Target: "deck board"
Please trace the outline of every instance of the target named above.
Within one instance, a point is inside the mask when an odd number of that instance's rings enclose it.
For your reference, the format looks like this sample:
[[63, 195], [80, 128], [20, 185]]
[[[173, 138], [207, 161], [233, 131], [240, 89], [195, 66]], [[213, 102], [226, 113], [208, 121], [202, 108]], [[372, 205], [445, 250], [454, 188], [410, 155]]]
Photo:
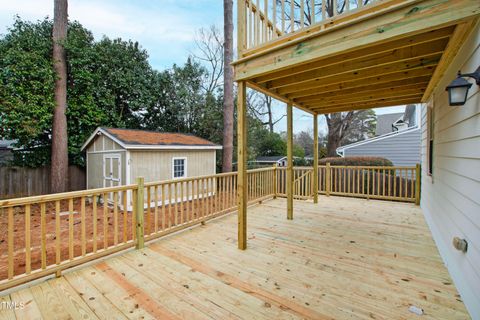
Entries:
[[280, 199], [272, 200], [248, 209], [248, 248], [245, 252], [236, 248], [236, 215], [229, 215], [150, 243], [142, 251], [131, 251], [76, 271], [66, 273], [64, 277], [47, 281], [2, 297], [2, 301], [29, 302], [25, 309], [0, 311], [0, 319], [51, 318], [47, 315], [55, 314], [57, 318], [127, 319], [183, 319], [410, 319], [415, 316], [407, 310], [412, 305], [422, 308], [424, 312], [423, 319], [470, 319], [438, 253], [420, 209], [412, 204], [334, 197], [320, 197], [319, 204], [301, 201], [294, 202], [294, 221], [286, 220], [286, 200]]

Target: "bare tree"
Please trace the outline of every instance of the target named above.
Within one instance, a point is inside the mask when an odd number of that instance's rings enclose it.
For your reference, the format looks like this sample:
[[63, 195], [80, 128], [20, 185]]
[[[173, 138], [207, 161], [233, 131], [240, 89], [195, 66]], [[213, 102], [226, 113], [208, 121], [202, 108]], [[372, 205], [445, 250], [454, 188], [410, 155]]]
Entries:
[[274, 125], [283, 119], [287, 114], [282, 114], [279, 118], [275, 118], [273, 111], [273, 99], [269, 96], [252, 90], [247, 93], [247, 106], [250, 112], [250, 114], [262, 122], [263, 125], [267, 125], [270, 132], [274, 132]]
[[345, 143], [351, 143], [365, 138], [365, 135], [372, 136], [376, 121], [376, 116], [373, 110], [369, 109], [369, 110], [342, 112], [324, 115], [326, 120], [328, 129], [327, 144], [327, 156], [331, 157], [336, 155], [336, 149]]
[[222, 172], [228, 172], [232, 171], [233, 151], [233, 118], [234, 114], [233, 79], [233, 68], [231, 64], [233, 60], [233, 0], [223, 0], [224, 10], [224, 95], [223, 99], [224, 117], [223, 148], [223, 159]]
[[219, 30], [216, 26], [212, 25], [207, 29], [202, 28], [197, 32], [195, 41], [197, 49], [199, 50], [199, 54], [193, 54], [194, 58], [207, 66], [208, 71], [203, 87], [207, 94], [212, 94], [223, 85], [224, 65], [224, 51], [223, 38]]
[[313, 156], [313, 145], [314, 147], [313, 130], [311, 129], [306, 131], [302, 131], [294, 135], [294, 144], [296, 144], [302, 147], [305, 151], [305, 155], [308, 156]]
[[[354, 111], [329, 114], [324, 114], [327, 124], [328, 129], [327, 142], [327, 156], [336, 156], [336, 150], [343, 142], [348, 141], [348, 138], [362, 136], [364, 132], [369, 132], [372, 121], [363, 122], [365, 118], [372, 115], [372, 110], [361, 110], [359, 111]], [[293, 24], [286, 27], [290, 30], [295, 29], [301, 26], [302, 20], [305, 26], [311, 25], [313, 20], [312, 16], [322, 15], [322, 1], [315, 1], [313, 8], [310, 1], [303, 2], [303, 12], [301, 12], [302, 6], [301, 2], [298, 0], [285, 0], [285, 10], [284, 14], [288, 22], [292, 20], [290, 18], [291, 13], [290, 8], [293, 1], [294, 9], [294, 19]], [[321, 0], [325, 2], [325, 16], [328, 18], [344, 12], [348, 1], [350, 6], [358, 7], [358, 1], [362, 1], [362, 5], [366, 5], [371, 0]], [[277, 0], [277, 4], [281, 4], [281, 0]], [[303, 19], [300, 15], [303, 14]]]
[[67, 125], [66, 113], [67, 103], [67, 66], [65, 49], [63, 45], [67, 35], [68, 13], [68, 5], [67, 0], [54, 0], [54, 14], [53, 37], [53, 64], [56, 75], [54, 92], [55, 106], [53, 117], [52, 138], [51, 171], [51, 191], [54, 193], [66, 191], [67, 187], [68, 169], [68, 148]]
[[[351, 7], [358, 7], [359, 0], [323, 0], [325, 3], [325, 15], [327, 18], [332, 17], [336, 14], [342, 14], [345, 10], [348, 1]], [[283, 13], [287, 22], [291, 22], [291, 5], [292, 1], [294, 6], [294, 27], [300, 27], [302, 19], [301, 14], [302, 4], [300, 0], [288, 0], [284, 0], [284, 11]], [[311, 25], [313, 20], [311, 15], [322, 16], [322, 1], [314, 1], [314, 5], [312, 9], [311, 1], [304, 1], [303, 6], [303, 22], [305, 26]], [[282, 7], [282, 1], [281, 0], [277, 0], [277, 9]], [[360, 0], [363, 5], [369, 4], [370, 0]], [[292, 29], [292, 25], [286, 25], [287, 31]]]

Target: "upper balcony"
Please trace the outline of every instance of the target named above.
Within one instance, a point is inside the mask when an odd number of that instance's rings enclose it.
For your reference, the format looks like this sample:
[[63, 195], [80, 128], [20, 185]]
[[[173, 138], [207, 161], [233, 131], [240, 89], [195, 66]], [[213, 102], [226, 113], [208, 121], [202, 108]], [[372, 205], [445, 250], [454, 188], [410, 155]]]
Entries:
[[426, 102], [438, 81], [477, 20], [480, 13], [480, 2], [476, 0], [386, 0], [382, 1], [360, 0], [256, 0], [238, 0], [238, 59], [234, 63], [236, 81], [245, 81], [248, 86], [309, 112], [316, 114], [415, 103]]

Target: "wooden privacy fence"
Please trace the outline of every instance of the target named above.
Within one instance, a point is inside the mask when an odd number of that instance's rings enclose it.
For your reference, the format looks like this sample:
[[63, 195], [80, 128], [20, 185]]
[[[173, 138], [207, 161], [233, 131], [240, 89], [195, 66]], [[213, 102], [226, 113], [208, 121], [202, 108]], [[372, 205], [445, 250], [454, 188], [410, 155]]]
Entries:
[[[0, 290], [8, 288], [38, 278], [55, 273], [59, 276], [62, 270], [87, 262], [118, 251], [133, 247], [141, 248], [144, 242], [169, 234], [237, 209], [237, 172], [224, 174], [166, 181], [144, 183], [143, 179], [139, 179], [136, 184], [123, 186], [13, 199], [0, 201]], [[250, 204], [274, 197], [274, 168], [248, 170], [248, 200]]]
[[[0, 199], [31, 196], [44, 194], [48, 194], [51, 192], [50, 187], [50, 169], [49, 165], [44, 167], [37, 168], [19, 167], [0, 167]], [[84, 169], [77, 166], [69, 166], [69, 178], [67, 184], [69, 191], [83, 190], [86, 186], [86, 177]]]
[[[148, 183], [141, 178], [131, 185], [5, 200], [0, 200], [0, 290], [51, 274], [60, 275], [62, 270], [132, 247], [142, 248], [144, 242], [166, 235], [233, 211], [237, 210], [237, 172]], [[319, 166], [318, 177], [318, 192], [324, 194], [407, 201], [419, 200], [419, 167], [365, 167], [331, 166]], [[247, 170], [248, 194], [249, 204], [280, 196], [286, 196], [286, 168], [269, 168]], [[313, 195], [313, 167], [298, 167], [293, 170], [293, 196], [298, 199], [310, 199]]]
[[[350, 16], [347, 14], [370, 5], [375, 1], [358, 0], [354, 1], [334, 0], [330, 1], [320, 0], [238, 0], [239, 19], [243, 21], [242, 25], [244, 29], [241, 41], [241, 47], [248, 50], [259, 46], [285, 35], [304, 30], [311, 26], [320, 29], [327, 28], [337, 24], [333, 20], [347, 20]], [[308, 30], [310, 34], [314, 30]]]

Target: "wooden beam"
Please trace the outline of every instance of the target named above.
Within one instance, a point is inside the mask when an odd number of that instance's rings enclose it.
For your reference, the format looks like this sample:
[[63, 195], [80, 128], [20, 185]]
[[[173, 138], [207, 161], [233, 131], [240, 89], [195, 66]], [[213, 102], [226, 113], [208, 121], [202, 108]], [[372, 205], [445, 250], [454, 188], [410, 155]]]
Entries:
[[388, 99], [408, 96], [417, 95], [423, 95], [425, 87], [419, 87], [417, 88], [409, 88], [404, 90], [398, 89], [399, 90], [384, 91], [380, 90], [376, 93], [368, 93], [343, 99], [344, 98], [323, 99], [317, 100], [319, 99], [310, 100], [305, 102], [305, 105], [328, 106], [327, 107], [352, 103], [363, 102], [373, 100], [383, 99], [387, 100]]
[[401, 38], [390, 42], [386, 44], [376, 45], [369, 47], [338, 55], [298, 66], [295, 66], [288, 69], [268, 74], [254, 79], [255, 83], [264, 83], [273, 80], [302, 73], [308, 71], [326, 67], [340, 63], [345, 63], [362, 57], [365, 59], [369, 59], [375, 56], [384, 55], [396, 50], [407, 48], [412, 46], [413, 44], [418, 45], [442, 39], [449, 38], [452, 34], [455, 28], [454, 26], [450, 26], [450, 27], [439, 29], [408, 37]]
[[286, 172], [287, 202], [287, 219], [292, 220], [293, 218], [293, 108], [292, 104], [287, 104], [287, 168]]
[[443, 53], [448, 42], [448, 37], [434, 41], [400, 49], [394, 49], [388, 52], [370, 56], [366, 58], [361, 56], [355, 60], [346, 62], [342, 62], [326, 67], [313, 70], [267, 82], [267, 88], [274, 89], [290, 85], [308, 82], [313, 80], [317, 80], [338, 74], [346, 74], [356, 72], [360, 70], [367, 70], [371, 68], [378, 68], [382, 66], [386, 66], [403, 61], [411, 61], [414, 59], [428, 58]]
[[475, 28], [475, 25], [478, 23], [479, 19], [472, 19], [472, 20], [459, 24], [456, 28], [439, 63], [422, 98], [422, 102], [427, 102], [433, 91], [443, 76], [460, 49], [462, 45], [469, 35]]
[[391, 74], [380, 76], [374, 76], [364, 79], [360, 82], [354, 81], [345, 82], [328, 85], [322, 87], [298, 91], [287, 95], [286, 96], [291, 99], [325, 93], [328, 93], [336, 91], [340, 93], [347, 89], [355, 90], [364, 87], [368, 85], [369, 87], [393, 83], [397, 83], [397, 81], [412, 81], [419, 77], [426, 77], [428, 82], [433, 72], [435, 66], [428, 66], [426, 67], [405, 71], [396, 72]]
[[404, 105], [407, 104], [411, 104], [420, 103], [421, 95], [416, 96], [408, 97], [404, 99], [395, 99], [387, 100], [383, 99], [375, 101], [371, 101], [363, 103], [358, 103], [348, 104], [332, 107], [331, 108], [327, 107], [309, 106], [312, 110], [322, 114], [334, 113], [339, 112], [357, 110], [361, 110], [375, 108]]
[[425, 0], [397, 9], [386, 14], [381, 14], [330, 32], [317, 32], [316, 36], [294, 45], [290, 45], [285, 47], [235, 65], [236, 75], [236, 80], [250, 79], [292, 67], [371, 46], [389, 42], [400, 37], [410, 36], [457, 24], [480, 15], [480, 2], [476, 0]]
[[345, 74], [331, 75], [324, 78], [283, 87], [277, 90], [279, 94], [283, 95], [295, 92], [301, 90], [320, 87], [326, 85], [350, 81], [360, 81], [375, 76], [380, 76], [404, 71], [403, 72], [418, 68], [422, 68], [428, 66], [436, 66], [441, 58], [441, 53], [436, 53], [429, 57], [423, 58], [415, 58], [393, 63], [388, 65], [371, 68], [352, 72]]
[[238, 121], [238, 132], [237, 136], [238, 142], [238, 178], [237, 182], [238, 202], [238, 248], [244, 251], [247, 247], [247, 210], [248, 196], [247, 189], [248, 191], [247, 178], [247, 116], [246, 93], [246, 84], [243, 80], [238, 83], [237, 105]]
[[351, 89], [338, 90], [319, 94], [312, 95], [295, 99], [296, 103], [303, 103], [309, 100], [316, 100], [332, 98], [336, 97], [341, 98], [345, 98], [365, 93], [374, 93], [380, 90], [385, 91], [390, 91], [398, 89], [415, 88], [421, 87], [425, 89], [428, 84], [430, 77], [426, 76], [417, 78], [401, 80], [392, 82], [383, 83], [375, 85], [370, 85], [367, 81], [364, 86], [360, 87]]
[[318, 203], [318, 115], [314, 113], [313, 118], [313, 133], [314, 137], [313, 146], [313, 199], [314, 203]]
[[247, 81], [247, 86], [250, 88], [270, 96], [282, 102], [286, 103], [290, 103], [303, 111], [307, 112], [308, 113], [312, 114], [314, 113], [310, 110], [305, 108], [301, 105], [296, 103], [292, 100], [288, 99], [284, 96], [279, 95], [274, 91], [269, 90], [262, 86], [250, 81]]

